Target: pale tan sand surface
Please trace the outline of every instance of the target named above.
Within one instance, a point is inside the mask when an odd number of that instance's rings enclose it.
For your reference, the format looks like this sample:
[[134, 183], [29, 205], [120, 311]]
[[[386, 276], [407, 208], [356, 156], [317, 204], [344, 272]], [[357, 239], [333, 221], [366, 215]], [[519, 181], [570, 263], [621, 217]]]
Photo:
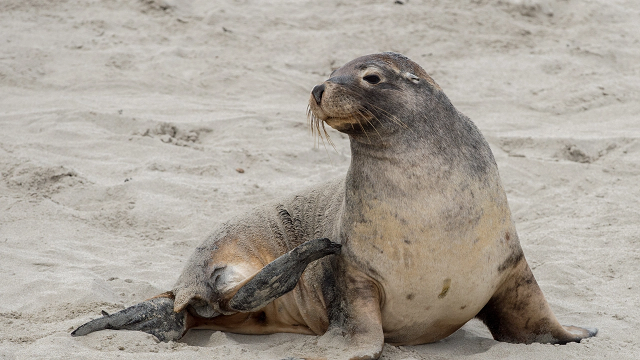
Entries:
[[442, 87], [460, 111], [472, 118], [488, 139], [495, 153], [526, 256], [550, 304], [562, 323], [598, 327], [598, 337], [565, 346], [505, 344], [494, 341], [483, 325], [474, 320], [450, 337], [435, 344], [401, 347], [385, 346], [382, 359], [638, 359], [640, 351], [640, 2], [633, 0], [513, 0], [405, 1], [402, 5], [390, 0], [321, 1], [285, 0], [150, 1], [122, 0], [88, 1], [0, 0], [0, 359], [278, 359], [332, 344], [317, 344], [317, 338], [298, 335], [245, 336], [203, 330], [192, 331], [179, 342], [161, 343], [143, 332], [103, 331], [73, 339], [68, 332], [104, 311], [116, 311], [171, 288], [192, 251], [221, 221], [261, 203], [345, 173], [349, 160], [348, 138], [331, 131], [337, 149], [315, 147], [304, 115], [310, 90], [338, 66], [362, 54], [384, 51], [399, 51], [422, 65]]

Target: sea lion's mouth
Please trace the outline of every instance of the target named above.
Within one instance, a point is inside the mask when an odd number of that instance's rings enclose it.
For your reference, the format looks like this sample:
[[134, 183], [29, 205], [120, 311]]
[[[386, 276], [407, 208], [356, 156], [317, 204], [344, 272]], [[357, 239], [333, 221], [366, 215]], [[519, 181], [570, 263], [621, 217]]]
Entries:
[[346, 134], [351, 135], [369, 131], [371, 128], [371, 120], [375, 117], [371, 116], [366, 116], [364, 112], [361, 111], [351, 114], [336, 116], [330, 116], [320, 108], [322, 107], [315, 104], [309, 104], [308, 113], [309, 125], [313, 136], [317, 136], [321, 139], [326, 139], [332, 146], [333, 144], [325, 128], [325, 124], [338, 131]]
[[352, 130], [360, 128], [370, 122], [366, 117], [357, 115], [344, 116], [336, 117], [328, 117], [323, 120], [326, 124], [339, 131], [341, 131], [344, 129], [352, 129]]

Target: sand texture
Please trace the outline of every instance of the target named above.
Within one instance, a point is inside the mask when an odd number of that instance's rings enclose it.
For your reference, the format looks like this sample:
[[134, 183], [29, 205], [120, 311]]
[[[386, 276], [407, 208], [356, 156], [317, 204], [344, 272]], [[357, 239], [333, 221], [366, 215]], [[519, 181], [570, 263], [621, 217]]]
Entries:
[[473, 320], [443, 342], [418, 346], [385, 346], [382, 359], [640, 359], [640, 2], [633, 0], [461, 0], [457, 1], [329, 0], [143, 0], [0, 0], [0, 359], [278, 359], [303, 354], [305, 349], [333, 345], [317, 343], [317, 337], [283, 334], [252, 336], [197, 330], [177, 342], [161, 343], [142, 332], [104, 331], [73, 339], [68, 332], [104, 311], [116, 311], [171, 288], [195, 247], [221, 222], [256, 205], [345, 173], [351, 157], [346, 136], [330, 131], [337, 150], [316, 146], [307, 126], [306, 111], [310, 88], [326, 79], [332, 70], [360, 55], [383, 51], [399, 51], [423, 66], [441, 86], [457, 108], [471, 118], [486, 136], [496, 157], [525, 254], [555, 314], [565, 324], [599, 327], [598, 337], [567, 346], [506, 344], [494, 341], [485, 326]]

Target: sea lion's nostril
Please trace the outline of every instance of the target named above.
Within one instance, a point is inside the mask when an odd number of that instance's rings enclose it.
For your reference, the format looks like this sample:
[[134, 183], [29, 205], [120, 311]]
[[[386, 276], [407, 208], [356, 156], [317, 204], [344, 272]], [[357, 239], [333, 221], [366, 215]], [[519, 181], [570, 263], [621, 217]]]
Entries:
[[312, 94], [313, 95], [315, 100], [318, 105], [321, 103], [322, 96], [325, 89], [325, 85], [323, 84], [313, 87]]

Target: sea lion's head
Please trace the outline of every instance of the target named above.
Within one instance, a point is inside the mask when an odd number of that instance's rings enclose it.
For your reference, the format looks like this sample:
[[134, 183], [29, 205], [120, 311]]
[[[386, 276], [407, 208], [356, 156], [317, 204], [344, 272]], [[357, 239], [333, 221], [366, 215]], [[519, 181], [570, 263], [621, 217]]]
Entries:
[[451, 104], [436, 83], [420, 66], [401, 54], [388, 52], [358, 57], [333, 72], [325, 82], [313, 88], [309, 102], [309, 113], [313, 129], [317, 130], [325, 123], [337, 130], [352, 136], [371, 139], [373, 137], [379, 138], [414, 126], [416, 122], [428, 121], [431, 113], [438, 112], [438, 106], [450, 108]]

